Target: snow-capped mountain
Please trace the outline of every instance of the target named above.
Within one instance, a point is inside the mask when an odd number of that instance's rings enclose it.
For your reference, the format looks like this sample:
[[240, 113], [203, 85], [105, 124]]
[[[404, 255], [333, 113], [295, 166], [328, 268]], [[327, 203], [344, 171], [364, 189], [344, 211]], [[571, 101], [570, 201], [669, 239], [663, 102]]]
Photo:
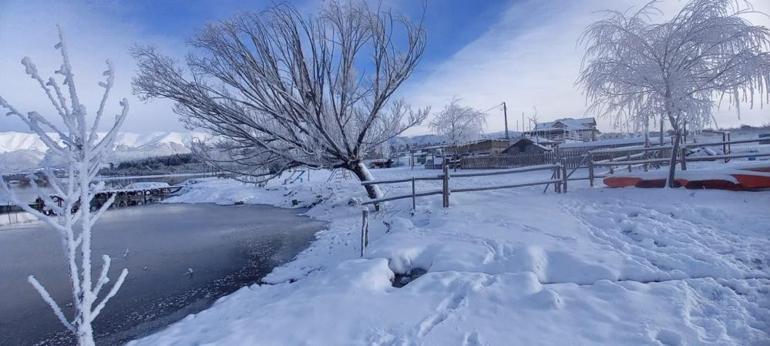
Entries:
[[[126, 132], [119, 134], [116, 140], [114, 156], [109, 160], [115, 162], [152, 157], [186, 153], [190, 152], [189, 146], [194, 138], [205, 138], [207, 134], [195, 132], [156, 132], [145, 134]], [[4, 173], [24, 171], [39, 167], [46, 155], [46, 147], [36, 134], [21, 132], [0, 132], [0, 172]], [[52, 134], [53, 139], [57, 137]]]

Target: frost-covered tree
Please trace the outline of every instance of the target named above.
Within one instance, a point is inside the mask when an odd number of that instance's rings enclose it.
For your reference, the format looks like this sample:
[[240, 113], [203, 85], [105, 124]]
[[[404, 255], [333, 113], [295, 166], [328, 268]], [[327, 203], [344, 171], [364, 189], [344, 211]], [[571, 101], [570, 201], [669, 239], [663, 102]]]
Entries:
[[[111, 63], [107, 60], [107, 69], [104, 73], [105, 80], [98, 84], [105, 89], [93, 121], [88, 121], [85, 107], [81, 102], [77, 91], [65, 41], [60, 28], [59, 43], [54, 47], [59, 50], [63, 61], [60, 69], [55, 72], [63, 77], [61, 85], [53, 78], [43, 79], [39, 74], [37, 68], [29, 58], [23, 58], [22, 63], [28, 75], [39, 84], [61, 120], [61, 125], [57, 125], [37, 112], [23, 114], [0, 96], [0, 109], [7, 109], [7, 116], [16, 116], [38, 135], [50, 153], [65, 164], [66, 177], [59, 177], [49, 168], [45, 169], [51, 191], [40, 188], [32, 176], [30, 181], [35, 193], [52, 212], [46, 213], [30, 207], [28, 201], [20, 199], [0, 177], [0, 187], [11, 199], [18, 206], [55, 230], [62, 239], [71, 279], [74, 316], [68, 319], [62, 309], [34, 276], [30, 275], [28, 280], [66, 328], [76, 335], [79, 345], [94, 345], [92, 322], [97, 318], [107, 302], [118, 292], [128, 272], [124, 268], [109, 291], [102, 292], [109, 280], [108, 275], [111, 261], [109, 256], [102, 255], [103, 262], [98, 277], [93, 278], [91, 244], [92, 227], [114, 201], [114, 195], [98, 209], [91, 210], [91, 201], [104, 185], [94, 181], [100, 166], [112, 149], [117, 134], [128, 112], [128, 104], [126, 98], [120, 101], [121, 110], [106, 134], [101, 136], [97, 134], [113, 84], [114, 74]], [[59, 198], [55, 201], [52, 194]]]
[[661, 22], [653, 22], [653, 15], [660, 12], [652, 1], [638, 11], [630, 14], [608, 10], [607, 17], [594, 23], [587, 28], [582, 39], [588, 44], [579, 81], [593, 105], [600, 113], [614, 117], [629, 116], [638, 124], [648, 124], [650, 119], [661, 117], [667, 120], [675, 134], [667, 186], [672, 187], [674, 183], [676, 164], [684, 123], [691, 129], [700, 129], [712, 120], [715, 109], [725, 99], [740, 113], [740, 107], [743, 102], [753, 107], [757, 99], [761, 105], [770, 99], [770, 31], [765, 27], [752, 25], [744, 16], [753, 11], [749, 2], [732, 0], [691, 0], [672, 19]]
[[[151, 47], [137, 47], [133, 53], [138, 62], [139, 74], [134, 80], [135, 92], [144, 99], [166, 98], [176, 102], [175, 110], [189, 127], [206, 130], [214, 135], [216, 142], [195, 146], [205, 160], [221, 169], [248, 176], [275, 177], [288, 168], [303, 166], [349, 169], [362, 181], [373, 179], [363, 162], [364, 154], [425, 119], [428, 109], [413, 111], [403, 101], [392, 99], [395, 92], [412, 73], [424, 51], [426, 39], [422, 26], [390, 12], [371, 8], [364, 2], [349, 1], [342, 4], [331, 0], [317, 15], [304, 15], [289, 4], [278, 5], [262, 12], [245, 14], [207, 26], [191, 41], [195, 51], [188, 55], [186, 72], [171, 58], [163, 55]], [[368, 185], [367, 192], [372, 199], [382, 196], [376, 186]]]
[[429, 124], [431, 129], [437, 134], [445, 138], [446, 144], [456, 149], [459, 145], [479, 138], [482, 132], [486, 121], [485, 118], [486, 114], [478, 110], [471, 107], [461, 105], [459, 100], [454, 98], [444, 108], [440, 113], [436, 114]]

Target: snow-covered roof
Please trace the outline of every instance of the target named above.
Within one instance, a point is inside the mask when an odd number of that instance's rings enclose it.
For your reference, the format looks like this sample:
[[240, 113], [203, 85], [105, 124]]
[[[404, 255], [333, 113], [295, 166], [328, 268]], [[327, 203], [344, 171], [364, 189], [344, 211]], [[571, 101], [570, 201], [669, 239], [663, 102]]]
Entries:
[[551, 148], [549, 148], [541, 144], [537, 143], [532, 139], [525, 137], [520, 137], [520, 138], [513, 140], [508, 148], [507, 148], [502, 152], [507, 152], [512, 148], [518, 145], [522, 142], [526, 143], [529, 145], [531, 145], [539, 148], [543, 151], [551, 151]]
[[525, 137], [537, 143], [544, 145], [551, 145], [559, 143], [560, 142], [545, 137], [539, 136], [532, 136], [530, 135]]
[[570, 117], [558, 119], [550, 122], [538, 123], [537, 122], [535, 130], [537, 131], [541, 130], [562, 129], [570, 131], [581, 130], [590, 130], [595, 128], [596, 124], [595, 118], [591, 117], [585, 118], [568, 118]]
[[610, 146], [616, 146], [633, 145], [644, 144], [644, 138], [638, 137], [631, 137], [627, 138], [622, 138], [606, 139], [588, 142], [578, 141], [570, 142], [566, 142], [560, 145], [560, 148], [564, 149], [569, 148], [590, 148]]

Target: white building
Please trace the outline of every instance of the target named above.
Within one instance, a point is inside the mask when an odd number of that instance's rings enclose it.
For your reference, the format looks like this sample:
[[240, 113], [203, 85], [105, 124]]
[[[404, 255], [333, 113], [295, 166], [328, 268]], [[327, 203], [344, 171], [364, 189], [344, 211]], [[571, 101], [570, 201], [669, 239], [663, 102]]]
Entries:
[[527, 135], [547, 138], [555, 141], [562, 142], [569, 140], [580, 141], [594, 141], [600, 132], [597, 128], [596, 118], [590, 117], [588, 118], [562, 118], [551, 122], [537, 123], [535, 129], [526, 133]]

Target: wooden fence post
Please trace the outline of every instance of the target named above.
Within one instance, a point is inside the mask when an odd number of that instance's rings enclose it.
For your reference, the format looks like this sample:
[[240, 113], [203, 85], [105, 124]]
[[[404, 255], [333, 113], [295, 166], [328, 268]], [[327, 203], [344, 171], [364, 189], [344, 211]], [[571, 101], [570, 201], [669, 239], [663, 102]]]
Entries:
[[567, 160], [566, 158], [562, 158], [561, 165], [562, 185], [561, 192], [566, 194], [567, 190], [567, 184], [568, 180], [567, 171]]
[[413, 211], [416, 210], [416, 196], [415, 181], [415, 177], [412, 177], [411, 181], [412, 195], [412, 203]]
[[589, 152], [588, 155], [588, 170], [590, 186], [594, 188], [594, 171], [593, 154]]
[[[626, 161], [630, 161], [631, 159], [631, 155], [629, 152], [626, 156]], [[629, 164], [627, 168], [630, 173], [632, 170], [632, 166]]]
[[681, 170], [687, 170], [686, 159], [687, 148], [686, 145], [682, 147], [680, 151], [681, 159]]
[[365, 249], [368, 245], [368, 210], [363, 208], [362, 213], [362, 219], [361, 242], [361, 249], [360, 256], [363, 257], [365, 253]]
[[558, 163], [556, 163], [554, 167], [554, 171], [552, 175], [553, 179], [557, 180], [554, 184], [554, 192], [559, 193], [560, 193], [561, 189], [561, 179], [560, 175], [561, 171], [560, 167]]
[[[727, 155], [727, 143], [726, 145], [727, 139], [727, 134], [726, 132], [722, 132], [722, 143], [723, 141], [722, 147], [723, 151], [723, 155]], [[724, 160], [726, 164], [728, 161], [728, 159], [726, 158]]]
[[443, 203], [442, 204], [444, 208], [448, 208], [449, 206], [449, 174], [448, 165], [444, 162], [443, 168], [443, 172], [442, 179], [443, 183], [442, 190]]
[[[615, 166], [611, 165], [609, 167], [609, 172], [610, 174], [614, 174], [614, 167]], [[611, 164], [613, 161], [613, 156], [610, 156], [613, 154], [610, 154], [609, 161]]]

